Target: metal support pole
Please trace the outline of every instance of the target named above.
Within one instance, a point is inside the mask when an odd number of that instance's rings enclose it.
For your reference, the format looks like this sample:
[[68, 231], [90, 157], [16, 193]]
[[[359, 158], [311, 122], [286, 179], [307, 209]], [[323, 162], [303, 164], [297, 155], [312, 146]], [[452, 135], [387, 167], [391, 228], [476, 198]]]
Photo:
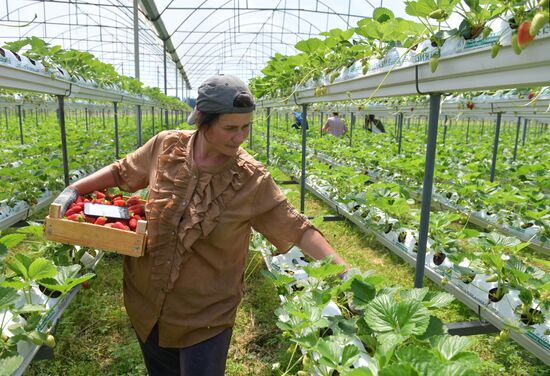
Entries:
[[[166, 45], [166, 41], [164, 41], [163, 46], [163, 55], [164, 75], [164, 94], [167, 95], [167, 56]], [[166, 108], [164, 113], [165, 117], [165, 129], [168, 129], [168, 111]]]
[[20, 130], [20, 140], [22, 146], [24, 144], [23, 129], [21, 107], [23, 107], [19, 104], [17, 105], [18, 111], [19, 122]]
[[521, 123], [521, 118], [522, 117], [518, 116], [516, 128], [516, 133], [514, 149], [513, 156], [513, 160], [516, 161], [518, 143], [520, 127]]
[[446, 141], [447, 127], [448, 117], [449, 116], [445, 115], [444, 120], [444, 126], [443, 139], [443, 143], [444, 145]]
[[466, 139], [466, 143], [468, 143], [469, 133], [470, 122], [470, 118], [468, 116], [467, 122], [467, 126]]
[[398, 150], [397, 154], [399, 155], [401, 154], [402, 138], [403, 120], [403, 116], [404, 116], [402, 112], [401, 111], [398, 115]]
[[441, 99], [441, 94], [430, 94], [429, 117], [429, 129], [426, 150], [425, 167], [423, 189], [422, 198], [418, 248], [416, 263], [414, 287], [420, 289], [423, 285], [426, 247], [429, 227], [429, 220], [432, 194], [437, 138], [438, 119]]
[[252, 149], [253, 145], [253, 124], [251, 121], [249, 128], [250, 132], [249, 133], [249, 148]]
[[324, 125], [323, 122], [324, 113], [322, 111], [320, 114], [320, 135], [322, 138], [323, 134], [322, 130]]
[[116, 159], [119, 159], [119, 146], [118, 127], [118, 115], [117, 102], [113, 102], [114, 106], [114, 117], [115, 137], [115, 155]]
[[267, 165], [271, 164], [270, 163], [270, 118], [271, 120], [270, 111], [271, 110], [268, 106], [267, 111], [267, 122], [266, 120], [267, 126], [267, 143], [266, 147], [267, 151]]
[[525, 142], [527, 129], [527, 125], [528, 119], [525, 118], [524, 121], [523, 125], [522, 138], [522, 146], [524, 146]]
[[350, 141], [349, 146], [352, 147], [353, 135], [353, 130], [355, 123], [355, 115], [352, 111], [351, 115], [350, 128]]
[[5, 107], [4, 110], [5, 120], [6, 130], [8, 130], [8, 114], [7, 107]]
[[151, 109], [152, 126], [152, 134], [154, 137], [155, 133], [155, 119], [154, 110], [154, 106], [152, 106]]
[[65, 121], [64, 100], [64, 96], [58, 94], [58, 118], [60, 127], [60, 131], [62, 148], [62, 154], [64, 174], [64, 178], [65, 186], [70, 185], [69, 174], [68, 158], [67, 149], [66, 133], [65, 126]]
[[288, 131], [288, 125], [289, 127], [288, 122], [288, 113], [289, 112], [285, 113], [285, 118], [286, 128], [287, 133]]
[[481, 136], [483, 136], [484, 130], [484, 119], [482, 119], [481, 124]]
[[102, 123], [104, 129], [105, 127], [105, 108], [103, 108], [102, 111]]
[[308, 124], [307, 115], [307, 104], [302, 104], [302, 116], [303, 120], [301, 130], [302, 128], [302, 149], [301, 154], [302, 152], [301, 159], [301, 176], [300, 183], [301, 181], [300, 192], [300, 213], [304, 214], [305, 208], [305, 191], [306, 169], [306, 141]]
[[394, 129], [395, 141], [398, 142], [398, 136], [399, 130], [398, 132], [399, 124], [399, 115], [395, 115], [395, 124]]
[[493, 150], [492, 162], [490, 176], [490, 182], [493, 182], [495, 173], [497, 156], [498, 150], [499, 139], [502, 113], [497, 113], [497, 114], [494, 143]]
[[139, 11], [138, 6], [139, 0], [133, 0], [133, 23], [134, 45], [134, 58], [135, 68], [134, 77], [138, 80], [140, 80], [140, 73], [139, 50]]
[[136, 121], [137, 141], [137, 147], [140, 147], [142, 144], [142, 127], [141, 109], [141, 105], [137, 105], [136, 112]]
[[37, 128], [38, 126], [38, 109], [35, 109], [35, 124]]
[[89, 129], [88, 110], [89, 109], [85, 108], [85, 128], [87, 132]]

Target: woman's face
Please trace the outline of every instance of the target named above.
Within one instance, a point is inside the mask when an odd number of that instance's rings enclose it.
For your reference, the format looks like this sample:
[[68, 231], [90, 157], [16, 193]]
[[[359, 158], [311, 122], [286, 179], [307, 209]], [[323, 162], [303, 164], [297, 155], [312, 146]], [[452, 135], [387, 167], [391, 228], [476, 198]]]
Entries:
[[231, 156], [235, 154], [240, 146], [248, 136], [252, 117], [252, 113], [233, 113], [220, 115], [218, 119], [210, 128], [205, 131], [204, 135], [209, 149], [213, 150], [225, 155]]

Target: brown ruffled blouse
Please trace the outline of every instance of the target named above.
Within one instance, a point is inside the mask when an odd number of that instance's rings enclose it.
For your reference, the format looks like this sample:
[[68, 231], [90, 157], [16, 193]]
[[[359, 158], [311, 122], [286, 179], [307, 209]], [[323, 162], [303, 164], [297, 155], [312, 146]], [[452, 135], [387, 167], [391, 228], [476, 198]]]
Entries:
[[165, 131], [158, 134], [137, 150], [111, 165], [116, 184], [129, 193], [149, 186], [149, 195], [146, 206], [148, 226], [147, 247], [144, 256], [137, 258], [126, 256], [124, 262], [124, 295], [125, 305], [132, 324], [141, 339], [145, 341], [155, 324], [159, 324], [159, 345], [165, 347], [187, 347], [217, 335], [226, 328], [233, 326], [238, 305], [243, 295], [244, 283], [244, 270], [252, 228], [263, 234], [281, 252], [285, 252], [298, 243], [306, 230], [313, 227], [304, 216], [299, 214], [287, 200], [264, 167], [240, 147], [236, 156], [217, 168], [197, 168], [192, 157], [195, 131]]

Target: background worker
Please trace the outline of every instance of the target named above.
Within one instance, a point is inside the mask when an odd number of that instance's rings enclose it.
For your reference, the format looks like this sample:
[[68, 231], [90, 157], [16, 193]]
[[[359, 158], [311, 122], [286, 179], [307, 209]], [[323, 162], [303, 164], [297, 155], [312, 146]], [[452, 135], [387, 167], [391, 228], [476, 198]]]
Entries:
[[374, 114], [370, 114], [365, 116], [365, 124], [363, 128], [373, 133], [385, 133], [385, 129], [381, 121], [382, 120], [376, 119]]
[[323, 133], [327, 133], [332, 135], [336, 137], [341, 137], [346, 133], [347, 129], [346, 125], [344, 120], [340, 118], [338, 112], [332, 112], [332, 116], [328, 118], [322, 130]]

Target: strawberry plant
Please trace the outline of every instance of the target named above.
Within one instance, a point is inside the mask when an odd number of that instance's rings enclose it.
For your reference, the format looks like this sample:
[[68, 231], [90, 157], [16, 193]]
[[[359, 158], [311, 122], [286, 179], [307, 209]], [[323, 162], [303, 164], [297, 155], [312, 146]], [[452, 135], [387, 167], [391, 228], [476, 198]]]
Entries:
[[450, 224], [460, 219], [460, 215], [455, 213], [439, 212], [430, 214], [429, 237], [435, 241], [433, 261], [435, 265], [441, 265], [447, 256], [446, 253], [455, 252], [457, 251], [456, 240], [448, 235], [454, 231]]
[[[3, 370], [15, 370], [23, 361], [23, 357], [18, 353], [18, 342], [27, 341], [39, 346], [46, 345], [51, 347], [55, 346], [55, 339], [51, 334], [44, 330], [44, 315], [48, 312], [55, 311], [57, 305], [63, 300], [58, 297], [67, 293], [75, 286], [93, 277], [92, 273], [80, 274], [81, 265], [71, 264], [67, 266], [57, 266], [50, 260], [42, 256], [29, 256], [21, 252], [7, 255], [8, 251], [20, 245], [29, 236], [41, 236], [42, 231], [41, 226], [29, 226], [20, 229], [16, 232], [0, 237], [0, 266], [2, 270], [0, 277], [0, 332], [3, 336], [0, 340], [0, 364]], [[48, 304], [50, 299], [54, 298], [54, 294], [48, 293], [41, 294], [45, 288], [55, 291], [57, 300], [52, 304]], [[40, 289], [36, 288], [40, 283]]]
[[501, 15], [507, 8], [499, 1], [480, 1], [477, 0], [473, 1], [459, 1], [454, 9], [454, 11], [463, 17], [463, 19], [457, 31], [457, 33], [465, 39], [472, 39], [476, 38], [483, 33], [485, 39], [491, 31], [491, 27], [487, 26], [488, 21], [492, 20]]
[[[406, 369], [412, 371], [425, 368], [427, 361], [434, 372], [461, 368], [465, 370], [476, 366], [479, 361], [476, 355], [467, 351], [468, 339], [444, 335], [442, 322], [431, 315], [430, 310], [446, 306], [454, 299], [447, 293], [431, 292], [426, 288], [413, 290], [397, 288], [387, 289], [377, 289], [380, 280], [371, 272], [350, 271], [347, 281], [340, 281], [335, 277], [339, 270], [324, 260], [309, 265], [305, 269], [309, 277], [295, 282], [302, 289], [287, 289], [281, 305], [276, 312], [278, 319], [277, 325], [302, 351], [301, 359], [303, 372], [324, 375], [349, 374], [390, 374]], [[284, 286], [290, 279], [285, 273], [272, 272], [264, 274], [278, 286]], [[341, 310], [341, 314], [323, 314], [331, 298], [336, 301]]]

